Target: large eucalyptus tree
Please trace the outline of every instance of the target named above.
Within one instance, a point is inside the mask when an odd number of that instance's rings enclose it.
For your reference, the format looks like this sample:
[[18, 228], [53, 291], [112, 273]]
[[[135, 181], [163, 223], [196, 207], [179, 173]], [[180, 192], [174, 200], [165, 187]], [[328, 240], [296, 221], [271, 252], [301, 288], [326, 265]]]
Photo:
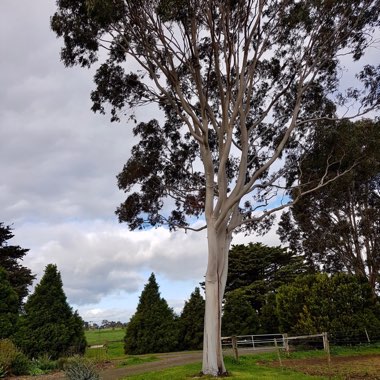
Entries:
[[[195, 216], [205, 221], [197, 230], [207, 229], [208, 249], [208, 265], [206, 273], [206, 300], [203, 373], [216, 375], [225, 373], [220, 341], [221, 306], [228, 269], [228, 252], [234, 231], [265, 229], [270, 226], [274, 212], [286, 206], [286, 199], [274, 201], [284, 185], [297, 186], [302, 173], [298, 170], [297, 158], [311, 144], [315, 125], [334, 123], [339, 117], [335, 102], [342, 107], [359, 101], [361, 114], [378, 105], [379, 67], [366, 66], [360, 76], [366, 85], [362, 91], [350, 90], [342, 95], [338, 93], [341, 74], [340, 55], [359, 60], [373, 40], [373, 32], [379, 22], [380, 0], [271, 0], [57, 0], [57, 11], [51, 21], [52, 29], [65, 40], [61, 58], [67, 66], [78, 65], [86, 67], [100, 61], [95, 78], [96, 89], [92, 93], [93, 111], [105, 113], [108, 109], [114, 122], [126, 114], [133, 118], [133, 110], [140, 105], [157, 104], [165, 123], [154, 120], [136, 125], [134, 132], [139, 141], [132, 150], [131, 157], [118, 177], [119, 187], [128, 193], [127, 199], [117, 210], [120, 221], [127, 222], [131, 229], [167, 224], [171, 229], [181, 228], [190, 229]], [[325, 184], [323, 175], [317, 187]]]

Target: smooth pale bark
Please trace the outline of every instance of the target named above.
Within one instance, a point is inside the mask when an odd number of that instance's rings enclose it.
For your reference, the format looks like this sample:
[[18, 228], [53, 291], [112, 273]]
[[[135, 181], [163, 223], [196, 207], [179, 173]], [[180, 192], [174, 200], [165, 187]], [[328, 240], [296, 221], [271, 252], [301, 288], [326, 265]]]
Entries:
[[207, 375], [218, 376], [226, 373], [226, 369], [224, 364], [221, 341], [221, 325], [222, 303], [226, 284], [228, 268], [228, 253], [231, 241], [231, 234], [227, 234], [227, 228], [222, 228], [217, 233], [213, 227], [208, 227], [208, 264], [205, 281], [206, 298], [205, 309], [204, 336], [203, 359], [202, 372]]

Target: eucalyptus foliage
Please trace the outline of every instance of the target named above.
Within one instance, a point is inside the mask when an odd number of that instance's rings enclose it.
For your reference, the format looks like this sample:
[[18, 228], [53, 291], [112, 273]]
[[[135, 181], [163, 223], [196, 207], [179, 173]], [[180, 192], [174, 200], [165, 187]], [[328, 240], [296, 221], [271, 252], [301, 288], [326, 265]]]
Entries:
[[[307, 259], [328, 273], [348, 272], [367, 278], [375, 297], [380, 291], [380, 151], [380, 123], [368, 119], [353, 123], [345, 122], [326, 130], [320, 130], [317, 136], [315, 147], [303, 156], [301, 166], [304, 174], [301, 184], [306, 189], [311, 187], [323, 175], [330, 179], [335, 176], [337, 170], [354, 166], [348, 174], [320, 189], [305, 196], [286, 213], [282, 217], [279, 230], [282, 241], [288, 243], [293, 250], [305, 255]], [[322, 165], [328, 157], [333, 164], [326, 172]], [[296, 197], [293, 191], [290, 196]]]

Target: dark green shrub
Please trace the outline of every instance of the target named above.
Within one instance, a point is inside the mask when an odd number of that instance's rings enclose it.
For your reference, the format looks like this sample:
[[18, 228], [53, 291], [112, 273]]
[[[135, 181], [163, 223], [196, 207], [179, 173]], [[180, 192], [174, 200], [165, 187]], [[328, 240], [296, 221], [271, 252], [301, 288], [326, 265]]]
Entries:
[[320, 333], [326, 331], [330, 334], [330, 340], [338, 344], [353, 344], [367, 341], [366, 333], [373, 336], [380, 328], [380, 321], [376, 316], [376, 302], [373, 298], [370, 286], [366, 280], [360, 277], [342, 273], [331, 276], [324, 274], [317, 274], [298, 277], [294, 282], [279, 288], [277, 294], [277, 310], [282, 331], [300, 335]]
[[68, 360], [65, 366], [64, 372], [68, 380], [100, 380], [100, 376], [97, 371], [93, 363], [87, 359], [80, 357], [75, 357]]
[[14, 344], [10, 339], [2, 339], [0, 342], [0, 366], [1, 372], [9, 374], [18, 375], [28, 374], [30, 367], [30, 362], [24, 354], [20, 351], [17, 348]]
[[12, 362], [11, 367], [11, 372], [12, 374], [17, 376], [22, 375], [28, 375], [31, 368], [31, 362], [23, 353], [19, 352], [16, 356]]
[[58, 361], [56, 360], [52, 360], [47, 354], [40, 356], [38, 359], [34, 360], [33, 361], [34, 365], [40, 369], [44, 371], [51, 371], [57, 369], [58, 369]]

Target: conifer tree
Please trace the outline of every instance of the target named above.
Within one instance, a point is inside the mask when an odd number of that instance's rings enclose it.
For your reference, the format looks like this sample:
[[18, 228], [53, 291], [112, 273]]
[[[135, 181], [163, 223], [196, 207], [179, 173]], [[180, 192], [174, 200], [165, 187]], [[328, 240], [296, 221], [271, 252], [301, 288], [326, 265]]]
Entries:
[[248, 335], [257, 333], [259, 326], [258, 316], [255, 310], [252, 306], [249, 299], [246, 295], [243, 289], [236, 289], [226, 295], [226, 298], [223, 310], [222, 325], [222, 333], [224, 336], [241, 335]]
[[197, 350], [202, 349], [203, 343], [204, 321], [205, 301], [200, 292], [200, 290], [197, 286], [192, 294], [191, 292], [190, 300], [186, 301], [180, 317], [180, 332], [179, 334], [180, 348], [186, 350]]
[[14, 237], [10, 226], [6, 226], [0, 222], [0, 267], [4, 269], [8, 274], [8, 281], [17, 294], [18, 302], [18, 307], [21, 307], [23, 299], [28, 295], [28, 288], [32, 283], [35, 278], [30, 269], [20, 264], [20, 262], [28, 252], [28, 249], [24, 249], [17, 245], [9, 245], [7, 241]]
[[165, 299], [161, 298], [159, 291], [159, 287], [156, 281], [155, 275], [152, 273], [140, 296], [139, 302], [136, 313], [132, 317], [127, 327], [126, 331], [124, 349], [126, 354], [138, 354], [164, 352], [174, 351], [178, 345], [178, 332], [176, 320], [173, 310], [168, 305]]
[[0, 339], [8, 338], [14, 331], [18, 316], [18, 296], [16, 292], [12, 287], [8, 279], [8, 275], [4, 269], [0, 267]]
[[31, 357], [37, 357], [45, 354], [54, 359], [74, 351], [78, 353], [84, 352], [86, 345], [83, 326], [83, 322], [77, 313], [72, 310], [67, 301], [66, 296], [63, 290], [63, 285], [60, 273], [57, 269], [56, 265], [50, 264], [45, 267], [45, 272], [40, 282], [36, 287], [34, 292], [28, 299], [25, 305], [25, 314], [20, 317], [18, 330], [15, 336], [15, 342], [25, 353]]

